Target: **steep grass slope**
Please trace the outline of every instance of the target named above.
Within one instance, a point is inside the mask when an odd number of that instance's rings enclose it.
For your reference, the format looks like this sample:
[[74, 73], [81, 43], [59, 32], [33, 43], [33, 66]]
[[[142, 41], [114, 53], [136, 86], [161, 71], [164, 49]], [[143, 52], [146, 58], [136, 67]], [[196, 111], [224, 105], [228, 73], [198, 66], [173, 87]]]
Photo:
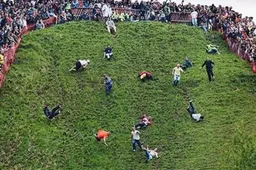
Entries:
[[[219, 35], [207, 36], [199, 29], [183, 25], [172, 25], [157, 23], [119, 23], [116, 37], [108, 34], [101, 23], [89, 22], [74, 22], [44, 30], [33, 32], [25, 36], [19, 49], [15, 63], [8, 74], [7, 79], [0, 95], [0, 169], [106, 169], [127, 170], [156, 169], [167, 170], [182, 169], [186, 170], [227, 169], [238, 169], [242, 167], [253, 168], [253, 158], [255, 135], [255, 78], [246, 62], [239, 59], [228, 51], [225, 44]], [[151, 147], [159, 147], [160, 157], [146, 164], [143, 151], [132, 152], [130, 136], [132, 126], [144, 111], [153, 117], [154, 125], [145, 130], [141, 130], [141, 139]], [[184, 61], [185, 55], [189, 57], [195, 65], [181, 76], [181, 83], [175, 88], [170, 84], [172, 79], [171, 70], [176, 64]], [[42, 109], [46, 102], [52, 107], [58, 103], [63, 103], [64, 110], [57, 118], [50, 121], [45, 118]], [[210, 57], [216, 64], [215, 71], [216, 82], [208, 83], [205, 70], [198, 70], [206, 57]], [[196, 109], [205, 116], [206, 121], [199, 123], [193, 122], [186, 111], [189, 99], [194, 99]], [[91, 63], [86, 71], [71, 73], [67, 71], [77, 59], [90, 59]], [[95, 141], [93, 135], [99, 127], [112, 132], [108, 140], [109, 147]], [[210, 56], [205, 54], [205, 45], [210, 41], [221, 46], [221, 56]], [[160, 80], [142, 83], [137, 78], [137, 73], [144, 70], [150, 71]], [[103, 78], [104, 73], [108, 73], [114, 82], [111, 95], [105, 96]], [[103, 59], [103, 50], [108, 43], [112, 46], [116, 59], [110, 62]], [[244, 163], [249, 160], [251, 165]]]

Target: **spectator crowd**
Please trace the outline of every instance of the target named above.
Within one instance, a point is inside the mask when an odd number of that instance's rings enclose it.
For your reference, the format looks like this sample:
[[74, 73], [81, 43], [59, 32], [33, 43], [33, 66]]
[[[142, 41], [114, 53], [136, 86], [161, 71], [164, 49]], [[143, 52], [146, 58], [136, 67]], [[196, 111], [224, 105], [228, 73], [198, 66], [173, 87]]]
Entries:
[[[184, 0], [179, 4], [167, 0], [161, 4], [158, 0], [140, 1], [123, 0], [119, 1], [109, 0], [87, 0], [83, 1], [75, 0], [4, 0], [0, 2], [0, 52], [2, 54], [16, 43], [21, 34], [23, 28], [25, 28], [29, 25], [33, 24], [35, 25], [34, 29], [44, 29], [45, 25], [43, 21], [51, 17], [55, 19], [55, 24], [59, 24], [76, 19], [75, 16], [79, 19], [84, 20], [95, 20], [100, 21], [110, 19], [115, 22], [128, 21], [134, 22], [144, 20], [150, 21], [173, 22], [174, 15], [184, 14], [187, 16], [188, 24], [202, 28], [206, 32], [213, 29], [221, 31], [223, 33], [224, 37], [229, 39], [229, 46], [234, 49], [241, 56], [246, 56], [249, 61], [254, 63], [256, 60], [256, 27], [252, 17], [244, 17], [239, 13], [233, 10], [232, 7], [216, 6], [213, 4], [210, 6], [204, 5], [184, 4]], [[76, 8], [83, 8], [82, 12], [78, 14]], [[178, 22], [180, 20], [174, 20]]]

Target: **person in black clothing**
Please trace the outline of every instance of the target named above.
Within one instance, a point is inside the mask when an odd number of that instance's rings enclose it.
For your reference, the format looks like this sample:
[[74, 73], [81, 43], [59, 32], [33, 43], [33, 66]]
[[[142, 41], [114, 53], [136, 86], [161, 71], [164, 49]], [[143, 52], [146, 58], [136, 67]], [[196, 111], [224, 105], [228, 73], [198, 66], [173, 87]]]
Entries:
[[215, 66], [214, 61], [213, 63], [210, 59], [206, 59], [201, 68], [199, 69], [201, 69], [205, 66], [206, 66], [207, 76], [208, 74], [209, 81], [213, 81], [215, 78], [213, 72], [213, 67]]
[[52, 110], [51, 112], [47, 104], [44, 108], [44, 114], [45, 114], [47, 118], [51, 119], [58, 115], [61, 111], [62, 109], [61, 105], [60, 104], [58, 105], [52, 109]]

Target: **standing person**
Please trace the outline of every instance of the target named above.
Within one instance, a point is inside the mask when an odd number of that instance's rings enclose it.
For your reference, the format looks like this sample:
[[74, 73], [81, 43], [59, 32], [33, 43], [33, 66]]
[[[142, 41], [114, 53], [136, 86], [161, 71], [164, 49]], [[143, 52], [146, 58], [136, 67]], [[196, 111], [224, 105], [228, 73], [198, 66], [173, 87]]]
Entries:
[[101, 141], [102, 138], [103, 140], [105, 145], [108, 146], [108, 143], [107, 145], [106, 140], [110, 134], [110, 132], [105, 131], [101, 129], [99, 129], [96, 135], [95, 133], [94, 135], [97, 141]]
[[76, 65], [72, 67], [69, 71], [77, 71], [81, 69], [85, 69], [87, 67], [90, 62], [90, 60], [79, 60], [74, 64]]
[[209, 59], [207, 58], [200, 69], [202, 69], [205, 65], [206, 67], [206, 69], [209, 81], [211, 81], [215, 79], [213, 72], [213, 67], [215, 66], [214, 62], [213, 62]]
[[177, 64], [176, 67], [173, 68], [172, 74], [174, 75], [173, 84], [174, 86], [178, 86], [176, 85], [178, 84], [180, 80], [181, 72], [185, 72], [183, 70], [180, 66], [180, 64]]
[[146, 148], [142, 146], [142, 148], [145, 152], [146, 158], [146, 163], [148, 163], [148, 161], [152, 159], [154, 157], [158, 158], [158, 155], [157, 148], [153, 149], [149, 149], [148, 146]]
[[51, 119], [58, 115], [61, 111], [62, 109], [61, 105], [60, 104], [58, 105], [52, 109], [52, 110], [51, 112], [48, 105], [45, 106], [43, 110], [45, 115], [46, 115], [47, 118]]
[[136, 129], [134, 126], [132, 129], [131, 135], [132, 133], [132, 141], [133, 151], [137, 150], [136, 149], [136, 143], [140, 148], [141, 150], [142, 148], [140, 140], [140, 132], [137, 130]]
[[112, 87], [113, 82], [112, 81], [110, 77], [109, 76], [105, 74], [104, 76], [105, 80], [105, 84], [106, 94], [108, 95], [109, 94]]
[[204, 119], [204, 115], [203, 117], [200, 113], [196, 114], [195, 109], [192, 102], [194, 101], [191, 101], [193, 100], [189, 101], [189, 106], [187, 108], [188, 113], [189, 112], [192, 119], [198, 122]]
[[197, 20], [198, 16], [198, 12], [194, 9], [192, 13], [190, 14], [191, 16], [191, 21], [193, 26], [198, 26]]

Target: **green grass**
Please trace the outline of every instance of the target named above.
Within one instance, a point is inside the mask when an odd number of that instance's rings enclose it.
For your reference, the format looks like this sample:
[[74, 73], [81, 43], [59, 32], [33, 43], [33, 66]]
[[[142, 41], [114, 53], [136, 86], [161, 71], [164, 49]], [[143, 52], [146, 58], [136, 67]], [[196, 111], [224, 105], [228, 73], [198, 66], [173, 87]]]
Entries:
[[[32, 32], [24, 36], [15, 61], [8, 75], [0, 94], [0, 169], [71, 169], [84, 170], [91, 169], [100, 170], [104, 169], [129, 170], [155, 169], [166, 170], [195, 170], [254, 169], [255, 155], [255, 109], [256, 94], [255, 77], [247, 63], [229, 52], [226, 45], [219, 34], [215, 33], [208, 37], [199, 29], [183, 25], [173, 25], [147, 22], [135, 23], [120, 23], [117, 27], [118, 31], [116, 36], [109, 35], [102, 24], [93, 22], [72, 22], [64, 25], [60, 25], [44, 30]], [[154, 125], [145, 130], [141, 130], [141, 139], [151, 147], [159, 147], [160, 157], [146, 164], [143, 151], [132, 152], [130, 136], [132, 126], [144, 111], [153, 117]], [[176, 64], [184, 61], [185, 56], [189, 56], [195, 66], [182, 75], [179, 87], [173, 87], [170, 83], [172, 79], [171, 70]], [[50, 121], [46, 119], [42, 111], [45, 102], [52, 107], [58, 103], [63, 103], [64, 111], [56, 118]], [[216, 81], [208, 83], [205, 69], [199, 70], [206, 57], [210, 57], [215, 62], [216, 66], [214, 70]], [[205, 116], [206, 120], [200, 123], [193, 122], [186, 111], [189, 99], [193, 99], [196, 109]], [[75, 73], [67, 72], [77, 59], [90, 59], [91, 63], [86, 71]], [[93, 135], [99, 127], [112, 132], [108, 140], [109, 147], [95, 141]], [[160, 80], [142, 83], [137, 78], [137, 73], [144, 70], [150, 71]], [[221, 56], [210, 56], [205, 54], [205, 45], [210, 42], [221, 46]], [[108, 73], [114, 82], [111, 95], [105, 96], [103, 74]], [[112, 46], [116, 60], [108, 62], [103, 59], [103, 50], [108, 43]], [[242, 164], [250, 159], [251, 165]]]

